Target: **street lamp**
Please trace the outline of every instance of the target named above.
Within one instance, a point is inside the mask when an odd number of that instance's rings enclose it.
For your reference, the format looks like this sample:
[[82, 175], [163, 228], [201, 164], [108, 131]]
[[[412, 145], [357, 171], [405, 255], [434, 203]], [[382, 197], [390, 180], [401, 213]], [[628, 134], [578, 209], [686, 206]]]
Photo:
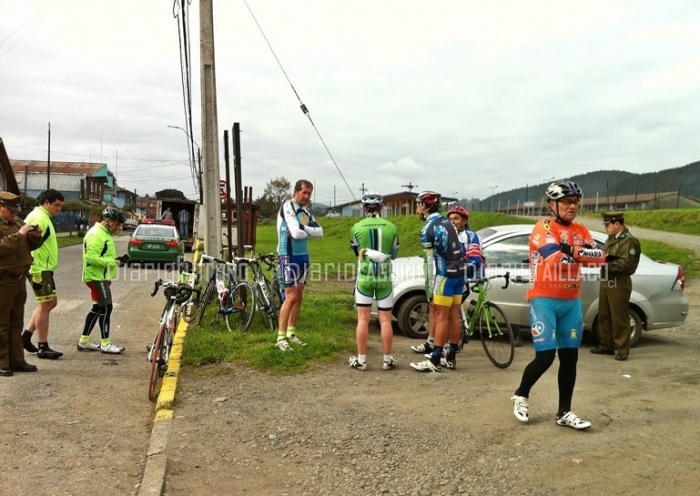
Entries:
[[[179, 126], [167, 125], [168, 128], [179, 129], [185, 133], [188, 139], [188, 153], [191, 166], [194, 170], [193, 163], [196, 167], [196, 187], [198, 187], [200, 199], [200, 204], [203, 204], [202, 176], [201, 161], [201, 149], [199, 145], [190, 135], [185, 129]], [[197, 149], [196, 161], [194, 158], [194, 145]], [[193, 153], [189, 153], [190, 148]]]
[[498, 186], [496, 185], [488, 188], [491, 190], [491, 194], [489, 198], [489, 211], [492, 211], [492, 203], [494, 192], [494, 190], [498, 188]]

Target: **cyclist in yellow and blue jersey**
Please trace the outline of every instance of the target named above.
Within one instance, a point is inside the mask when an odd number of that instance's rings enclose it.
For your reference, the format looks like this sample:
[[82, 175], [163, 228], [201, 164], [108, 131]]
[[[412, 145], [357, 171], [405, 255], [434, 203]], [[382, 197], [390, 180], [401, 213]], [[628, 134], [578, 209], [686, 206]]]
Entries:
[[310, 264], [308, 249], [308, 237], [314, 237], [319, 238], [323, 236], [323, 229], [316, 221], [309, 207], [313, 186], [310, 181], [302, 179], [295, 183], [293, 198], [282, 205], [277, 219], [278, 241], [279, 267], [284, 281], [285, 293], [285, 299], [279, 311], [278, 333], [276, 345], [283, 352], [291, 349], [290, 343], [300, 346], [305, 346], [304, 342], [296, 336], [296, 324], [302, 301], [303, 293], [306, 282]]
[[435, 345], [429, 359], [411, 363], [411, 367], [422, 372], [441, 372], [441, 364], [443, 356], [443, 347], [449, 340], [450, 347], [446, 359], [451, 369], [455, 369], [455, 356], [461, 336], [459, 330], [460, 308], [463, 290], [466, 278], [466, 265], [465, 252], [460, 240], [455, 226], [439, 213], [440, 205], [440, 194], [430, 191], [424, 191], [416, 197], [417, 213], [427, 222], [421, 233], [421, 241], [426, 253], [425, 273], [426, 279], [426, 295], [429, 301], [433, 305], [430, 317], [435, 319]]

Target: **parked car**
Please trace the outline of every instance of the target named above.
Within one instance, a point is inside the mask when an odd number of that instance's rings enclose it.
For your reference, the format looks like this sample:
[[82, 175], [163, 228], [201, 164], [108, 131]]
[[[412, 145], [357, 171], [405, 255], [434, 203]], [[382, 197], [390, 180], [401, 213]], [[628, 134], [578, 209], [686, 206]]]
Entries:
[[[633, 288], [630, 300], [630, 320], [632, 327], [632, 346], [639, 341], [643, 330], [650, 331], [682, 325], [688, 314], [688, 302], [683, 292], [685, 283], [683, 269], [679, 265], [652, 260], [642, 253], [636, 273], [632, 276]], [[510, 287], [503, 289], [496, 278], [488, 290], [489, 299], [497, 303], [506, 314], [511, 324], [517, 324], [524, 330], [529, 328], [529, 308], [525, 296], [530, 276], [528, 262], [528, 241], [533, 225], [524, 224], [489, 227], [478, 231], [487, 263], [486, 275], [510, 273]], [[400, 330], [407, 336], [423, 339], [427, 338], [427, 302], [424, 292], [423, 258], [419, 257], [400, 257], [393, 262], [395, 304], [393, 311]], [[598, 301], [600, 268], [583, 268], [581, 298], [585, 330], [597, 332]], [[590, 231], [601, 249], [607, 237], [603, 232]]]
[[138, 226], [132, 235], [128, 245], [127, 252], [130, 258], [130, 263], [147, 262], [154, 262], [177, 263], [184, 257], [184, 244], [181, 240], [173, 220], [165, 220], [145, 219]]
[[122, 230], [126, 232], [129, 231], [135, 231], [138, 226], [138, 222], [134, 219], [126, 219], [126, 220], [122, 226]]

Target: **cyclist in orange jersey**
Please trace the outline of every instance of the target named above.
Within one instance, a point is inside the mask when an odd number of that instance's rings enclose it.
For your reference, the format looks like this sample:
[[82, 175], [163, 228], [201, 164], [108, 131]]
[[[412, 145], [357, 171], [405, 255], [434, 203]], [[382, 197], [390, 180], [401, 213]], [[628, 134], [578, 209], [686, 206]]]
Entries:
[[536, 357], [525, 367], [520, 384], [511, 397], [515, 417], [523, 423], [529, 420], [529, 394], [531, 389], [552, 364], [555, 356], [559, 357], [558, 385], [559, 389], [559, 406], [555, 418], [556, 424], [580, 430], [590, 428], [591, 422], [579, 418], [571, 409], [571, 405], [576, 376], [578, 353], [583, 331], [583, 318], [580, 300], [581, 277], [580, 272], [581, 265], [601, 266], [606, 262], [606, 254], [596, 244], [586, 227], [574, 221], [577, 215], [582, 193], [580, 187], [569, 179], [551, 183], [546, 192], [551, 214], [535, 224], [529, 240], [530, 281], [526, 297], [530, 304], [530, 325]]

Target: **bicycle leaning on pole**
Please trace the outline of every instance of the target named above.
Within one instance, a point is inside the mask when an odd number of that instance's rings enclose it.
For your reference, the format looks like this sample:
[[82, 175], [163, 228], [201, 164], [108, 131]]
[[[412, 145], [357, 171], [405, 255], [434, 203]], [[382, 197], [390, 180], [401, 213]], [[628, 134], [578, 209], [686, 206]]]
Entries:
[[151, 297], [155, 296], [162, 286], [166, 302], [163, 309], [156, 334], [153, 341], [148, 347], [148, 359], [150, 363], [148, 396], [151, 401], [155, 399], [167, 370], [169, 357], [178, 323], [178, 306], [191, 298], [194, 289], [186, 283], [171, 281], [165, 281], [158, 279], [155, 284]]
[[[487, 299], [487, 289], [490, 285], [490, 280], [498, 278], [505, 278], [505, 285], [501, 288], [505, 289], [509, 286], [510, 272], [477, 279], [468, 283], [472, 293], [476, 293], [476, 298], [469, 301], [468, 308], [465, 312], [464, 305], [460, 305], [461, 322], [463, 331], [460, 349], [470, 340], [470, 336], [478, 333], [486, 355], [495, 366], [501, 368], [506, 368], [512, 363], [514, 356], [514, 337], [512, 327], [502, 309], [496, 304]], [[464, 294], [465, 299], [469, 296], [469, 291]]]

